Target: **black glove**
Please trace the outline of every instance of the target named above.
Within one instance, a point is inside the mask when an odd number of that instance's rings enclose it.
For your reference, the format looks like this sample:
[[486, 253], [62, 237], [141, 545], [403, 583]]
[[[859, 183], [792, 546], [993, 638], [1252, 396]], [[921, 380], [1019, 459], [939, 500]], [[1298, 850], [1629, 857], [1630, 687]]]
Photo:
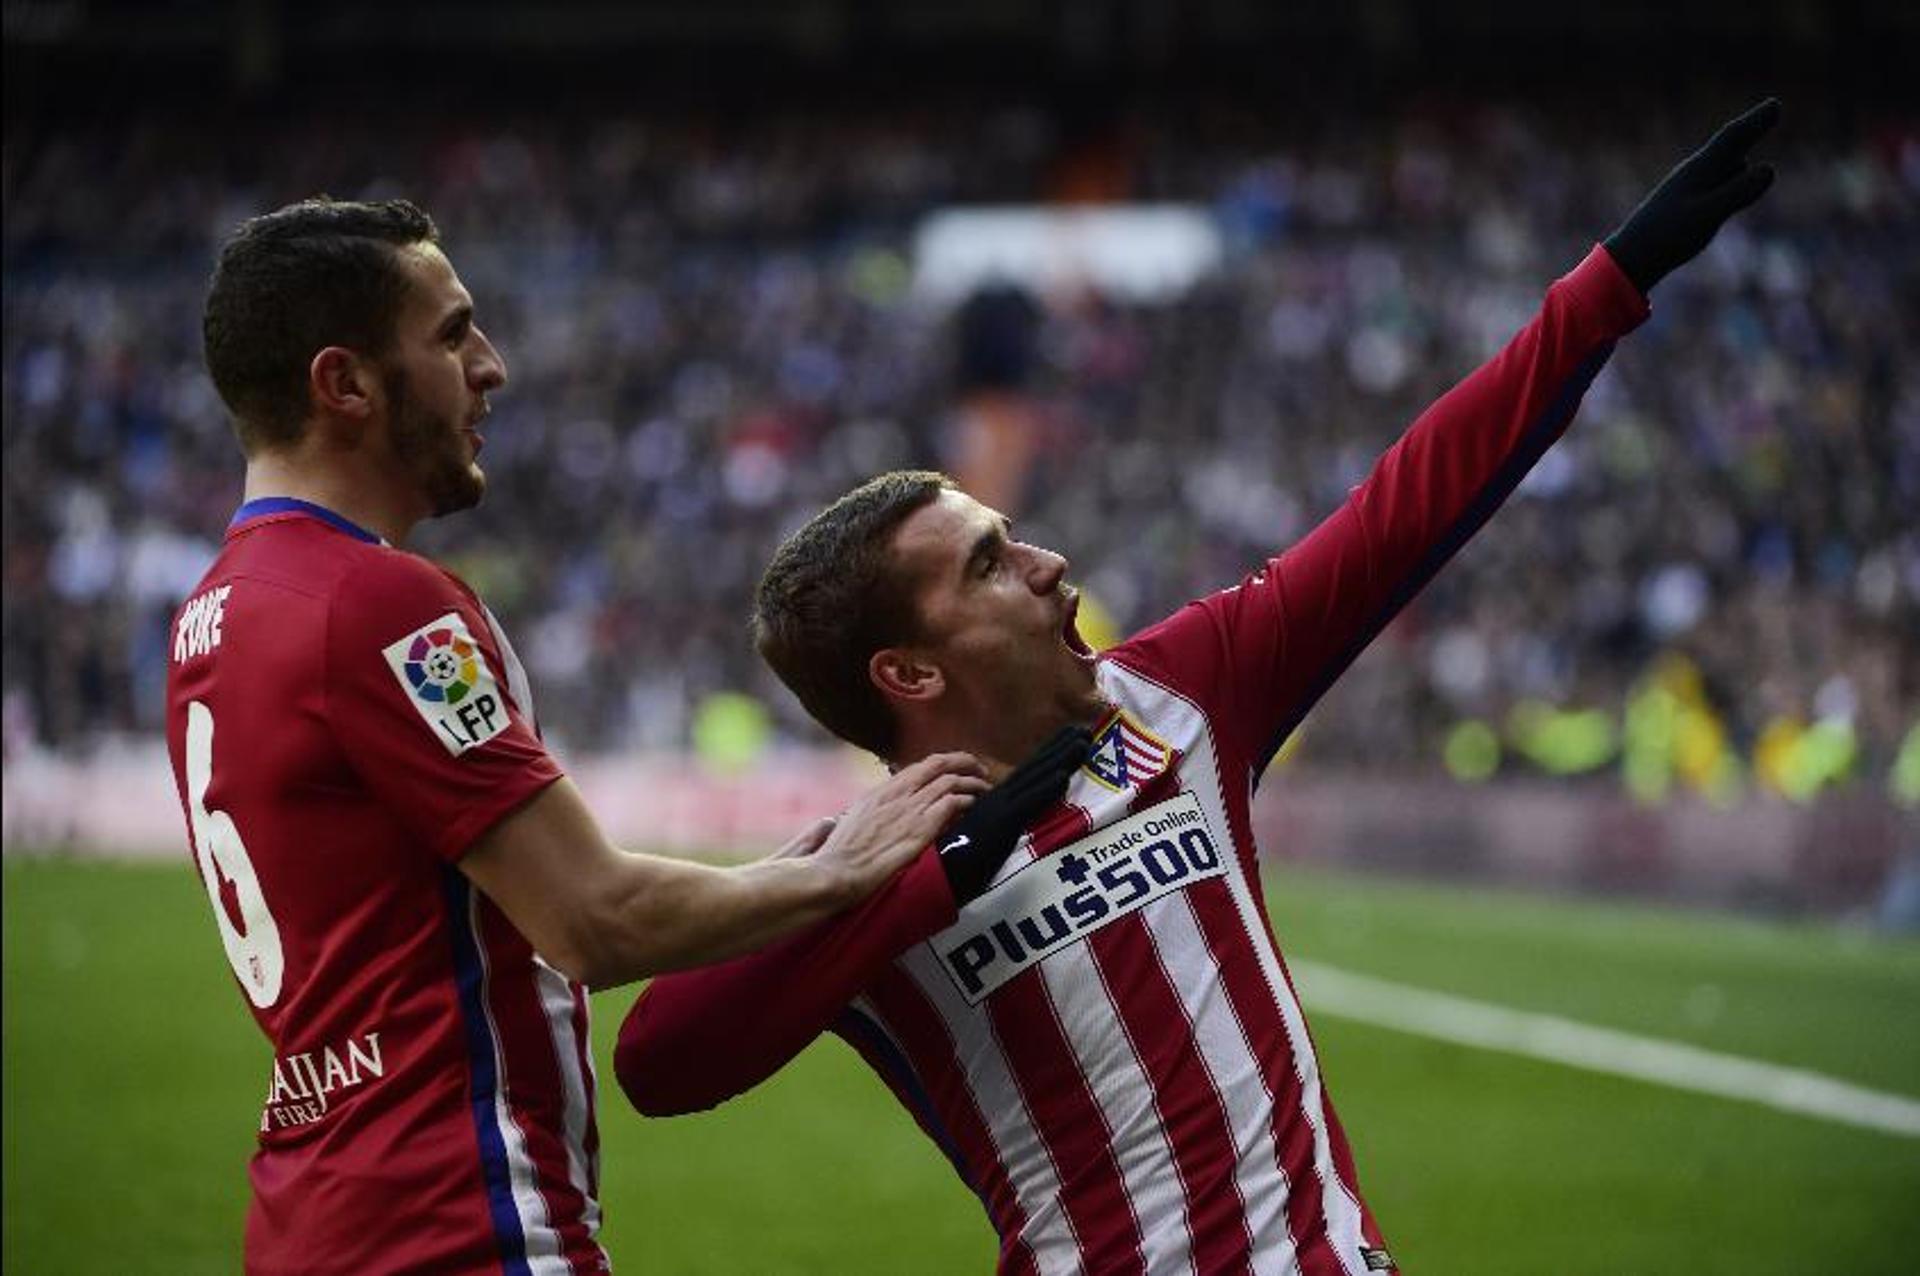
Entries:
[[1749, 165], [1746, 152], [1778, 121], [1782, 109], [1778, 99], [1768, 98], [1721, 127], [1703, 147], [1676, 166], [1604, 243], [1614, 259], [1644, 297], [1667, 274], [1702, 251], [1726, 219], [1755, 202], [1773, 181], [1774, 171], [1769, 164]]
[[980, 895], [1033, 819], [1061, 798], [1074, 771], [1089, 757], [1092, 734], [1084, 727], [1072, 726], [1061, 729], [999, 784], [975, 800], [972, 806], [938, 839], [939, 855], [957, 904], [962, 907]]

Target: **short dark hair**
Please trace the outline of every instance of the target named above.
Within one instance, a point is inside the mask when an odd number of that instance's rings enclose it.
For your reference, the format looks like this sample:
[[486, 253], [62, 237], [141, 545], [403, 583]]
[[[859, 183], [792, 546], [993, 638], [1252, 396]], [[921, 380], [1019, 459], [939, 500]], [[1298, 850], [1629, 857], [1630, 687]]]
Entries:
[[319, 196], [243, 222], [224, 245], [210, 283], [203, 316], [204, 355], [211, 378], [235, 418], [234, 427], [247, 454], [296, 441], [311, 407], [306, 378], [313, 354], [334, 344], [377, 356], [389, 349], [409, 280], [397, 260], [399, 248], [438, 241], [438, 230], [429, 215], [407, 200], [349, 202]]
[[835, 501], [782, 543], [759, 581], [752, 627], [760, 654], [814, 718], [838, 736], [884, 758], [893, 754], [898, 727], [887, 701], [869, 678], [869, 662], [875, 650], [910, 639], [917, 631], [914, 585], [893, 561], [892, 537], [907, 517], [956, 485], [948, 475], [932, 471], [894, 471], [875, 477]]

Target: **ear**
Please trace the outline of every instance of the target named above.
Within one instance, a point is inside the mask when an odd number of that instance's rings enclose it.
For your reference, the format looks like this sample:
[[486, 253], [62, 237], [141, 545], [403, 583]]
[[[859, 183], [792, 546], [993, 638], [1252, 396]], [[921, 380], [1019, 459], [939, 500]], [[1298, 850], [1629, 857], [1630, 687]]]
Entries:
[[330, 346], [318, 351], [309, 365], [309, 391], [316, 411], [322, 415], [363, 421], [372, 416], [382, 393], [375, 367], [361, 355], [342, 347]]
[[891, 701], [931, 702], [943, 693], [945, 688], [944, 674], [939, 666], [926, 661], [910, 649], [891, 647], [876, 651], [869, 660], [869, 679]]

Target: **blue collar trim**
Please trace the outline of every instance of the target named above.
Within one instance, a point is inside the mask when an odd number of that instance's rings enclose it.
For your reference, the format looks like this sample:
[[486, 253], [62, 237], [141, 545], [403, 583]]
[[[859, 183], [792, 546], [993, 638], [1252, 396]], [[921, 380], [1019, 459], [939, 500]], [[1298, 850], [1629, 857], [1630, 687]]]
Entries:
[[246, 502], [236, 511], [228, 526], [229, 531], [250, 520], [268, 515], [294, 513], [302, 514], [316, 518], [362, 541], [377, 544], [384, 542], [380, 536], [317, 504], [290, 497], [265, 497]]

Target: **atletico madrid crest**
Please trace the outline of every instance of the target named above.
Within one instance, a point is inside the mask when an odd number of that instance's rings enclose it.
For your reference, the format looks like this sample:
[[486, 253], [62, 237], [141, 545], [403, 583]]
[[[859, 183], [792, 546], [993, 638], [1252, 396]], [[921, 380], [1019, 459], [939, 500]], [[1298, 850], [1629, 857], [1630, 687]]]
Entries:
[[1100, 783], [1117, 791], [1142, 786], [1166, 769], [1172, 754], [1171, 747], [1131, 719], [1123, 710], [1117, 710], [1095, 733], [1093, 749], [1083, 769]]

